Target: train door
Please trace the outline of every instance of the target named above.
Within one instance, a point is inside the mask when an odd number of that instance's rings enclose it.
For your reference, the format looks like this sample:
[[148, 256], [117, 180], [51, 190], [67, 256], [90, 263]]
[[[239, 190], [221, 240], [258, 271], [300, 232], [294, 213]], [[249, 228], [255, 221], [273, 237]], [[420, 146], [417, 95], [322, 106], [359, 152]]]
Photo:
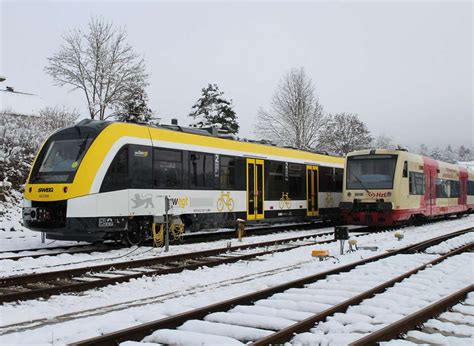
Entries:
[[423, 159], [423, 170], [425, 175], [426, 183], [425, 195], [423, 197], [421, 203], [421, 207], [425, 209], [425, 214], [433, 215], [434, 210], [436, 203], [435, 186], [437, 174], [437, 162], [433, 159], [425, 157]]
[[247, 185], [247, 220], [255, 220], [264, 218], [264, 161], [257, 159], [247, 159], [246, 179]]
[[315, 216], [319, 215], [318, 198], [319, 185], [318, 172], [318, 166], [306, 165], [306, 172], [307, 190], [306, 194], [307, 198], [307, 216]]
[[429, 181], [428, 179], [429, 185], [428, 189], [429, 207], [430, 215], [433, 215], [435, 206], [436, 204], [436, 187], [435, 187], [437, 175], [437, 170], [430, 167], [429, 172]]

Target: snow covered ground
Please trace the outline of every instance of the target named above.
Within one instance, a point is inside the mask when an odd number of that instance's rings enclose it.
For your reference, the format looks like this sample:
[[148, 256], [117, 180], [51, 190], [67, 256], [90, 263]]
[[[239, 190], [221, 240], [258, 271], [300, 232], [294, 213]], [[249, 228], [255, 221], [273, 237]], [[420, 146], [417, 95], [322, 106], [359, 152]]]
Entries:
[[[324, 229], [286, 232], [261, 236], [244, 237], [243, 241], [238, 243], [237, 239], [208, 242], [204, 242], [196, 244], [170, 245], [170, 252], [165, 252], [163, 248], [156, 248], [148, 246], [125, 248], [113, 250], [106, 252], [99, 252], [72, 254], [65, 253], [60, 255], [50, 256], [44, 256], [37, 258], [26, 257], [19, 260], [2, 260], [2, 257], [12, 256], [12, 252], [5, 252], [0, 254], [0, 277], [25, 274], [84, 267], [95, 265], [110, 264], [115, 262], [140, 259], [144, 258], [165, 256], [197, 251], [226, 247], [229, 243], [233, 246], [251, 244], [266, 241], [297, 237], [332, 231], [334, 228], [322, 228]], [[308, 238], [317, 241], [333, 238], [328, 236], [320, 237]], [[35, 240], [30, 243], [34, 244]]]
[[461, 345], [472, 346], [474, 335], [474, 293], [472, 292], [467, 295], [467, 299], [461, 303], [452, 307], [451, 311], [445, 312], [441, 314], [437, 318], [426, 321], [420, 330], [414, 330], [406, 332], [406, 340], [393, 340], [381, 343], [382, 346], [413, 345], [425, 344], [448, 345]]
[[471, 267], [474, 260], [474, 254], [469, 252], [448, 258], [439, 264], [427, 268], [394, 285], [382, 293], [364, 301], [359, 305], [351, 307], [344, 313], [338, 313], [327, 318], [325, 322], [320, 323], [309, 332], [295, 336], [291, 343], [297, 345], [345, 345], [355, 341], [370, 333], [380, 329], [395, 321], [399, 320], [422, 308], [426, 307], [432, 303], [469, 285], [474, 283], [474, 274]]
[[[336, 266], [378, 254], [391, 249], [402, 247], [439, 235], [462, 229], [474, 224], [474, 215], [459, 219], [435, 223], [415, 228], [411, 227], [403, 229], [404, 237], [401, 241], [397, 241], [392, 232], [367, 235], [357, 238], [359, 245], [379, 247], [377, 251], [362, 250], [339, 256], [339, 244], [335, 243], [319, 246], [307, 246], [281, 253], [263, 256], [257, 260], [239, 262], [210, 268], [204, 267], [197, 270], [155, 277], [144, 277], [127, 282], [77, 294], [66, 294], [52, 297], [46, 300], [40, 299], [23, 302], [3, 304], [0, 308], [0, 344], [17, 343], [25, 344], [38, 343], [69, 343], [168, 316], [177, 313], [241, 295], [327, 270]], [[326, 248], [335, 258], [321, 262], [311, 257], [311, 250]], [[196, 251], [209, 248], [210, 244], [201, 243], [186, 245], [186, 251]], [[180, 251], [177, 246], [172, 247], [173, 251]], [[227, 242], [222, 240], [220, 247]], [[261, 236], [268, 239], [273, 236]], [[27, 265], [31, 270], [31, 263]]]

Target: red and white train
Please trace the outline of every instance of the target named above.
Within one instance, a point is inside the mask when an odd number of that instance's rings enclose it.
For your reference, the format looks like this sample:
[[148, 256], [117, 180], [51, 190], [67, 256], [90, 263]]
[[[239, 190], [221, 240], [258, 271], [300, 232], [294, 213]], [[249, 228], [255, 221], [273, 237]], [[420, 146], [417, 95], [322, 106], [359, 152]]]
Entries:
[[349, 224], [384, 226], [450, 215], [460, 215], [474, 211], [474, 173], [461, 166], [450, 164], [401, 150], [395, 150], [377, 149], [352, 152], [346, 158], [342, 201], [340, 205], [343, 218]]

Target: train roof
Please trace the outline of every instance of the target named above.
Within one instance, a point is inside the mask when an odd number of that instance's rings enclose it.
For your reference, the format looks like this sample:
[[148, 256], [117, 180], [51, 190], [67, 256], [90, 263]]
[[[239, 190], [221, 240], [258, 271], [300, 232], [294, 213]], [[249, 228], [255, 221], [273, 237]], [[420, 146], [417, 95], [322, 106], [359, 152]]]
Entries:
[[184, 143], [192, 145], [211, 147], [232, 151], [245, 152], [253, 153], [256, 158], [260, 155], [266, 155], [274, 157], [282, 156], [297, 159], [302, 162], [307, 161], [310, 165], [319, 162], [333, 164], [338, 167], [343, 167], [344, 159], [338, 156], [292, 148], [281, 147], [266, 143], [239, 140], [220, 136], [211, 133], [210, 131], [173, 125], [167, 125], [149, 126], [141, 124], [127, 123], [112, 121], [99, 121], [87, 119], [80, 122], [75, 126], [84, 126], [91, 127], [102, 130], [116, 128], [128, 129], [124, 132], [133, 136], [134, 129], [148, 129], [150, 135], [153, 140], [157, 140], [178, 143]]
[[347, 154], [347, 158], [348, 157], [363, 155], [395, 155], [402, 156], [408, 160], [417, 161], [423, 161], [423, 158], [431, 160], [437, 163], [439, 167], [444, 168], [448, 168], [455, 169], [459, 171], [464, 171], [468, 172], [467, 168], [463, 166], [456, 164], [449, 163], [442, 161], [433, 159], [433, 158], [425, 156], [419, 154], [411, 153], [404, 149], [367, 149], [365, 150], [361, 150], [352, 152]]

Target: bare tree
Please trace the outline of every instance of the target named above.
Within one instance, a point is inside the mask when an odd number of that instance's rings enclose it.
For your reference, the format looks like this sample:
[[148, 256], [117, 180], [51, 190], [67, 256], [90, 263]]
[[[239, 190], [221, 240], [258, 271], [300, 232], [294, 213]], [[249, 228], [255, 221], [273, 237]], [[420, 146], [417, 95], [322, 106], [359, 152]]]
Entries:
[[278, 144], [292, 146], [301, 149], [313, 149], [319, 146], [319, 134], [324, 125], [324, 121], [323, 108], [315, 94], [315, 89], [311, 80], [306, 74], [303, 68], [298, 69], [294, 68], [282, 78], [273, 96], [270, 111], [260, 109], [258, 113], [258, 121], [256, 127], [258, 135], [262, 135]]
[[360, 120], [356, 114], [345, 113], [341, 113], [330, 116], [326, 126], [321, 135], [321, 144], [324, 149], [336, 153], [340, 155], [344, 155], [352, 151], [369, 148], [372, 139], [369, 131], [364, 123]]
[[397, 147], [393, 142], [392, 138], [391, 137], [384, 134], [382, 134], [373, 139], [371, 146], [371, 148], [376, 149], [396, 149]]
[[64, 42], [58, 52], [48, 59], [49, 63], [45, 70], [54, 80], [56, 85], [61, 86], [67, 85], [72, 86], [72, 90], [82, 90], [87, 101], [91, 119], [98, 118], [102, 120], [105, 116], [106, 109], [118, 104], [132, 90], [136, 88], [144, 88], [147, 84], [147, 77], [144, 60], [134, 53], [132, 47], [126, 42], [127, 36], [124, 28], [114, 28], [112, 24], [98, 18], [92, 18], [88, 26], [89, 30], [86, 34], [79, 29], [71, 31], [63, 36]]
[[67, 126], [74, 124], [80, 115], [76, 110], [69, 111], [64, 107], [57, 107], [59, 106], [53, 107], [47, 106], [39, 111], [39, 115], [42, 120], [43, 124], [48, 128], [55, 130]]

